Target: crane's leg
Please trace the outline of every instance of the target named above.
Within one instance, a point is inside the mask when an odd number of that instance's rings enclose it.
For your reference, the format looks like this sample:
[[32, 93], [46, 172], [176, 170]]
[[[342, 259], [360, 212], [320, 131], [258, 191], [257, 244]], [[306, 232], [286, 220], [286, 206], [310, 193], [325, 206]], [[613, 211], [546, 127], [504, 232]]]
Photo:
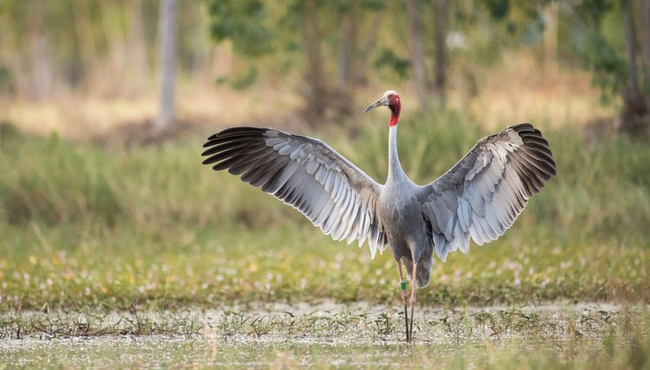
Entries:
[[408, 312], [407, 308], [406, 291], [406, 281], [405, 281], [402, 269], [401, 261], [398, 259], [397, 263], [400, 280], [401, 293], [404, 305], [405, 326], [406, 330], [406, 341], [410, 343], [409, 327]]
[[410, 299], [411, 311], [411, 315], [410, 328], [408, 329], [409, 333], [409, 340], [412, 340], [413, 332], [414, 310], [414, 308], [416, 304], [416, 281], [417, 263], [413, 262], [412, 273], [412, 290]]

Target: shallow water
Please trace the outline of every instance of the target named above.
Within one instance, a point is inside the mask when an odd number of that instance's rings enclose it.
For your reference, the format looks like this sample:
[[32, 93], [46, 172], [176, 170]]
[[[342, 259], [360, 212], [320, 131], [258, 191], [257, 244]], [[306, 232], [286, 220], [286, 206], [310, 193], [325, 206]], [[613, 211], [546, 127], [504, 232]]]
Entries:
[[[424, 309], [416, 313], [415, 342], [408, 346], [403, 341], [403, 316], [393, 308], [356, 304], [351, 306], [326, 302], [318, 305], [241, 307], [232, 307], [225, 310], [140, 313], [139, 320], [175, 329], [174, 334], [139, 335], [101, 334], [89, 336], [56, 334], [62, 331], [35, 331], [18, 339], [10, 334], [0, 341], [0, 368], [151, 368], [355, 368], [422, 367], [480, 368], [513, 356], [549, 356], [554, 359], [569, 358], [586, 361], [603, 346], [604, 338], [625, 325], [633, 327], [647, 319], [646, 307], [626, 308], [618, 306], [591, 304], [513, 308], [499, 307], [448, 309]], [[85, 325], [85, 314], [75, 313], [73, 317], [49, 315], [48, 320], [62, 328], [68, 322]], [[102, 316], [100, 321], [108, 327], [118, 328], [130, 314], [113, 312]], [[27, 313], [36, 317], [44, 313]]]
[[318, 344], [311, 341], [277, 342], [266, 339], [258, 341], [233, 341], [226, 343], [202, 337], [180, 337], [148, 336], [146, 337], [117, 337], [82, 339], [58, 339], [46, 341], [31, 339], [20, 341], [12, 341], [3, 345], [0, 357], [5, 364], [12, 364], [18, 367], [51, 368], [61, 367], [66, 368], [192, 368], [215, 367], [221, 368], [294, 367], [302, 367], [326, 365], [339, 366], [366, 366], [370, 367], [394, 365], [402, 365], [411, 362], [412, 355], [421, 353], [424, 349], [417, 347], [410, 348], [401, 344], [370, 344], [366, 343], [354, 344], [322, 341]]

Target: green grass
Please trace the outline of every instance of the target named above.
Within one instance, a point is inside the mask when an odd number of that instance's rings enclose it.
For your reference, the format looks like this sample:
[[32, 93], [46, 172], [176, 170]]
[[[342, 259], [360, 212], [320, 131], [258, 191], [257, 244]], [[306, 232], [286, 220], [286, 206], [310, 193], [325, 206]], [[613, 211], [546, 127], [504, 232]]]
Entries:
[[[89, 307], [101, 310], [128, 310], [134, 305], [147, 308], [217, 307], [238, 302], [308, 302], [325, 298], [341, 302], [362, 301], [397, 304], [396, 266], [389, 251], [371, 261], [367, 247], [346, 246], [320, 234], [301, 214], [226, 173], [216, 173], [200, 164], [201, 145], [208, 131], [163, 144], [126, 149], [119, 146], [100, 147], [89, 143], [72, 143], [58, 137], [27, 137], [6, 124], [0, 133], [0, 298], [0, 312], [48, 308], [74, 310]], [[545, 130], [558, 164], [558, 174], [531, 203], [514, 225], [500, 240], [482, 247], [472, 246], [470, 254], [453, 253], [445, 263], [434, 263], [431, 286], [417, 292], [423, 305], [443, 306], [505, 304], [534, 304], [549, 301], [649, 302], [650, 292], [647, 264], [650, 259], [650, 144], [615, 137], [587, 146], [579, 132], [568, 128], [558, 131]], [[411, 118], [400, 125], [400, 155], [406, 171], [420, 184], [433, 180], [456, 162], [485, 132], [467, 115], [454, 111], [421, 119]], [[357, 135], [311, 133], [323, 138], [382, 183], [386, 175], [386, 125], [369, 123], [375, 116], [360, 122]]]

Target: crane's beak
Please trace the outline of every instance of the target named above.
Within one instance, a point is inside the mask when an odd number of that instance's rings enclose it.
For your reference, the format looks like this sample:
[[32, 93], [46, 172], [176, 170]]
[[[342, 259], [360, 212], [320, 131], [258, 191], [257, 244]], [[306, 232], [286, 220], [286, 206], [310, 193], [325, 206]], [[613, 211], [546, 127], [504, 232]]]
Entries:
[[388, 106], [389, 104], [389, 100], [387, 96], [384, 96], [378, 100], [367, 107], [364, 111], [364, 113], [365, 113], [376, 108], [380, 106]]

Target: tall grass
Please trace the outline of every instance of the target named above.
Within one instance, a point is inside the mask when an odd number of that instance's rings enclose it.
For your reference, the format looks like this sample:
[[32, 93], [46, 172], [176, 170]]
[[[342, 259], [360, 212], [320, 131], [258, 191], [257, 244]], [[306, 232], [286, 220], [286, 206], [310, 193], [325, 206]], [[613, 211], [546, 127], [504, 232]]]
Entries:
[[[368, 252], [326, 238], [297, 212], [226, 173], [216, 173], [201, 165], [200, 151], [206, 132], [159, 145], [128, 149], [115, 146], [108, 149], [87, 143], [72, 143], [53, 135], [45, 137], [25, 136], [5, 124], [0, 139], [0, 232], [3, 236], [0, 246], [0, 306], [20, 307], [104, 305], [124, 308], [137, 301], [156, 305], [215, 304], [237, 300], [307, 300], [327, 297], [339, 300], [385, 301], [395, 297], [395, 267], [389, 253], [370, 261]], [[446, 264], [435, 263], [430, 287], [419, 293], [425, 302], [444, 304], [532, 301], [559, 299], [614, 300], [648, 300], [650, 293], [647, 276], [648, 244], [650, 233], [650, 145], [616, 137], [587, 145], [578, 131], [570, 128], [551, 129], [540, 119], [542, 130], [549, 140], [558, 165], [558, 174], [533, 200], [509, 232], [499, 240], [481, 248], [474, 246], [468, 255], [452, 254]], [[407, 172], [418, 183], [428, 183], [452, 166], [485, 132], [475, 118], [460, 110], [409, 118], [400, 124], [400, 157]], [[362, 119], [356, 136], [330, 132], [321, 137], [382, 183], [386, 176], [386, 124], [371, 123], [376, 117]]]

